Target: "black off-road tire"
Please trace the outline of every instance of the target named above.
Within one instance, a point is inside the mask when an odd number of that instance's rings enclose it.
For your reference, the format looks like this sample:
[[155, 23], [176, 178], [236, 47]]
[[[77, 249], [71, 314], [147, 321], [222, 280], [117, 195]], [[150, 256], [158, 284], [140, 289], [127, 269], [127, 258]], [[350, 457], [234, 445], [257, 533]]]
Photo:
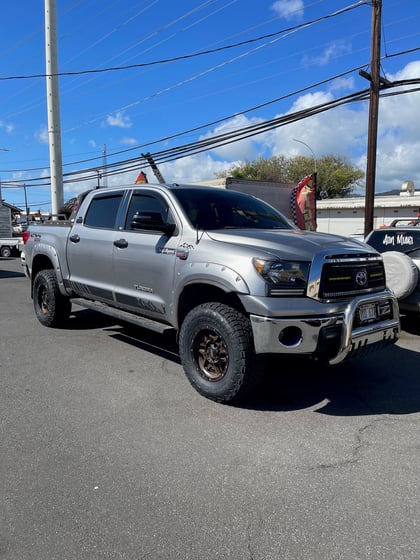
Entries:
[[245, 315], [227, 305], [215, 302], [201, 304], [189, 312], [181, 326], [179, 341], [179, 350], [181, 361], [188, 379], [194, 388], [202, 395], [212, 400], [223, 403], [238, 401], [250, 393], [258, 383], [259, 376], [255, 366], [255, 358], [250, 321]]
[[62, 295], [59, 290], [56, 276], [53, 270], [46, 269], [41, 271], [36, 274], [33, 284], [33, 298], [35, 313], [37, 318], [43, 326], [52, 327], [59, 327], [64, 325], [70, 316], [71, 310], [71, 303], [70, 299]]

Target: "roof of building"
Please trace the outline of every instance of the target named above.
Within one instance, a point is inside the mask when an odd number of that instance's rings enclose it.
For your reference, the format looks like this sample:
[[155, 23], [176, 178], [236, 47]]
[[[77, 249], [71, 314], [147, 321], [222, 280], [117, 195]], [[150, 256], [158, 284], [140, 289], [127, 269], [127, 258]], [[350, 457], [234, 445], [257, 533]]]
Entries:
[[22, 209], [8, 203], [6, 203], [3, 199], [0, 203], [1, 205], [10, 209], [12, 213], [22, 213], [23, 211]]
[[[403, 194], [390, 196], [376, 196], [374, 200], [374, 208], [413, 208], [420, 207], [420, 191], [416, 191], [414, 195]], [[317, 210], [340, 209], [353, 209], [364, 208], [366, 204], [365, 197], [352, 197], [348, 198], [321, 199], [317, 201]]]

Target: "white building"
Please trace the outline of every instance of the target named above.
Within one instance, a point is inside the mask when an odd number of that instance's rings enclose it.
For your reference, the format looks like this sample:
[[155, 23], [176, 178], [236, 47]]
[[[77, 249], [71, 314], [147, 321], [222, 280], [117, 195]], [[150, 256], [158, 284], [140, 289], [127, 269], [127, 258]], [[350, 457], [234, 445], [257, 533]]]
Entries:
[[[365, 206], [365, 197], [359, 198], [341, 198], [322, 200], [317, 201], [317, 231], [327, 232], [345, 235], [364, 234]], [[415, 219], [420, 217], [420, 191], [415, 191], [413, 181], [405, 181], [402, 185], [400, 194], [391, 196], [376, 196], [374, 203], [374, 229], [389, 224], [396, 219]]]

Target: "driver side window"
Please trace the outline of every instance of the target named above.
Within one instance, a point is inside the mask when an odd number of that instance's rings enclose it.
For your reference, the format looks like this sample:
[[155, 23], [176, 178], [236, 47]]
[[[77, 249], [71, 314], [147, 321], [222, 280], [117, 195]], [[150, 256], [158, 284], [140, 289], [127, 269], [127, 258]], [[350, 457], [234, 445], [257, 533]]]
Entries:
[[163, 199], [150, 195], [133, 193], [129, 206], [124, 227], [125, 230], [138, 230], [138, 228], [132, 228], [132, 222], [140, 218], [147, 221], [151, 224], [155, 223], [160, 224], [167, 223], [169, 216], [169, 210], [168, 206]]

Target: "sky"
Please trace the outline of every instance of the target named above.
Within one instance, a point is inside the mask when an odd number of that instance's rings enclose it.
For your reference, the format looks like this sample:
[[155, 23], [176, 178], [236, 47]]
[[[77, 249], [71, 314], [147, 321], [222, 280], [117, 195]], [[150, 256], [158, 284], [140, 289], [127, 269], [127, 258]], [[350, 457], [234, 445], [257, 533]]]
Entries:
[[[366, 1], [338, 0], [183, 0], [177, 3], [172, 0], [57, 0], [56, 9], [61, 141], [65, 200], [92, 187], [134, 183], [140, 170], [145, 170], [150, 183], [157, 180], [142, 154], [152, 153], [166, 182], [189, 183], [214, 180], [216, 174], [261, 157], [301, 155], [318, 159], [326, 155], [342, 156], [365, 173], [366, 165], [369, 102], [363, 100], [341, 105], [306, 118], [286, 119], [296, 112], [337, 100], [368, 88], [370, 83], [357, 72], [361, 68], [370, 73], [373, 5]], [[3, 200], [25, 209], [25, 199], [30, 210], [51, 211], [50, 165], [46, 92], [45, 10], [43, 1], [23, 0], [8, 3], [3, 11], [0, 39], [0, 177]], [[376, 193], [400, 188], [403, 182], [411, 179], [420, 190], [420, 91], [380, 98], [378, 124]], [[390, 81], [420, 78], [420, 4], [418, 0], [382, 0], [381, 76]], [[263, 132], [221, 146], [211, 145], [214, 136], [262, 124]], [[181, 147], [206, 139], [209, 143], [193, 153]], [[364, 195], [364, 182], [354, 193]], [[280, 123], [284, 126], [263, 126], [272, 121]], [[112, 174], [102, 173], [105, 166]]]

